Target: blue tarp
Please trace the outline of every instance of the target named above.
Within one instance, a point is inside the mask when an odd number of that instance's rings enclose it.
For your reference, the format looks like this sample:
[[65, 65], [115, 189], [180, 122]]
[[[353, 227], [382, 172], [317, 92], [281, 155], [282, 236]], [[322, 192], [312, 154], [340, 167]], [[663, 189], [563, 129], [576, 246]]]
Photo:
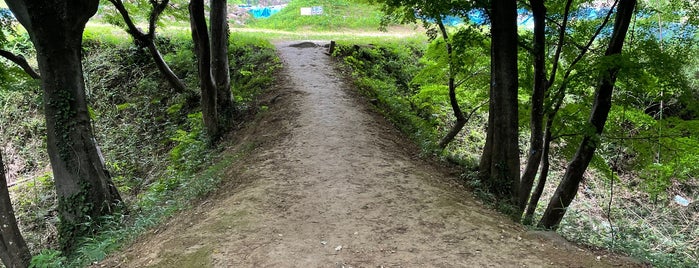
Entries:
[[281, 10], [280, 8], [260, 7], [249, 7], [248, 12], [255, 18], [268, 18]]

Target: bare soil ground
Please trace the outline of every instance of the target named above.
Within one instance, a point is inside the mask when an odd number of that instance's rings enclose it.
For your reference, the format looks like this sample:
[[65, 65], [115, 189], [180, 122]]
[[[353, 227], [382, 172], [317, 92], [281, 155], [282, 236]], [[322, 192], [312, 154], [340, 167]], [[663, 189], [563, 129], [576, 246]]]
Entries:
[[238, 144], [253, 142], [257, 147], [249, 156], [233, 165], [226, 173], [227, 181], [220, 191], [190, 211], [183, 212], [158, 229], [152, 231], [121, 252], [115, 254], [96, 267], [635, 267], [640, 265], [626, 258], [580, 248], [551, 233], [527, 231], [524, 227], [485, 207], [460, 186], [448, 169], [418, 158], [416, 148], [365, 103], [350, 93], [351, 89], [319, 43], [277, 43], [278, 52], [285, 65], [279, 87], [266, 103], [271, 108], [238, 135]]

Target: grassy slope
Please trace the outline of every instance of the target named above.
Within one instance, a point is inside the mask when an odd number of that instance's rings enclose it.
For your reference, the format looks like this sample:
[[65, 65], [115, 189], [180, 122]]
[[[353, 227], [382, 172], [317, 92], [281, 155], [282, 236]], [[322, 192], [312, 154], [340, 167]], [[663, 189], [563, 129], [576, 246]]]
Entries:
[[[10, 67], [11, 72], [19, 74], [0, 84], [0, 103], [4, 108], [0, 121], [4, 126], [0, 139], [6, 148], [15, 148], [14, 154], [6, 155], [22, 167], [20, 178], [24, 182], [12, 188], [16, 214], [22, 225], [23, 233], [35, 254], [42, 252], [34, 259], [39, 263], [70, 267], [103, 258], [105, 254], [179, 209], [185, 208], [190, 200], [215, 189], [220, 181], [219, 171], [238, 156], [218, 153], [205, 145], [198, 106], [198, 93], [195, 62], [189, 32], [180, 30], [162, 30], [158, 44], [174, 71], [188, 84], [188, 91], [174, 93], [158, 72], [147, 53], [135, 48], [121, 30], [101, 25], [86, 28], [84, 67], [96, 137], [104, 153], [108, 168], [130, 208], [131, 214], [107, 219], [103, 222], [105, 231], [96, 237], [86, 238], [76, 254], [68, 258], [55, 251], [41, 251], [47, 247], [56, 247], [55, 229], [57, 222], [55, 212], [55, 196], [42, 133], [44, 127], [38, 83], [28, 80], [14, 67]], [[230, 47], [232, 83], [240, 110], [244, 113], [254, 112], [257, 108], [254, 100], [272, 83], [272, 72], [279, 64], [270, 42], [259, 38], [232, 34]]]
[[[381, 19], [382, 13], [378, 11], [376, 6], [362, 3], [352, 3], [346, 0], [294, 0], [289, 3], [287, 7], [271, 17], [266, 19], [258, 19], [251, 21], [248, 25], [249, 27], [258, 28], [286, 30], [330, 30], [353, 29], [365, 29], [374, 30], [378, 29]], [[324, 14], [315, 16], [300, 16], [300, 7], [311, 7], [313, 6], [323, 6]]]

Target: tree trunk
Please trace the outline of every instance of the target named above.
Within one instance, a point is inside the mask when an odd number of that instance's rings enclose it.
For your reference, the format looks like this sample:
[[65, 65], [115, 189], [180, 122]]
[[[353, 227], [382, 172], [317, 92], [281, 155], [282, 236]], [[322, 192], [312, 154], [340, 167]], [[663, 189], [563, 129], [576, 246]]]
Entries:
[[533, 48], [534, 60], [534, 86], [531, 98], [530, 139], [530, 148], [527, 157], [525, 168], [521, 178], [521, 182], [519, 192], [519, 211], [523, 213], [530, 195], [534, 180], [542, 158], [543, 135], [544, 99], [547, 86], [545, 52], [545, 40], [546, 42], [545, 29], [546, 10], [543, 0], [530, 0], [534, 21], [534, 44]]
[[12, 52], [0, 49], [0, 56], [5, 58], [11, 61], [16, 64], [24, 70], [31, 78], [36, 79], [40, 79], [40, 75], [32, 68], [23, 56], [14, 54]]
[[23, 238], [17, 225], [10, 198], [6, 179], [4, 163], [0, 153], [0, 257], [5, 267], [12, 268], [23, 268], [28, 267], [31, 257], [29, 250]]
[[146, 47], [151, 55], [158, 69], [172, 87], [179, 92], [184, 92], [186, 88], [185, 84], [177, 76], [165, 61], [156, 46], [154, 41], [155, 37], [155, 30], [158, 19], [163, 10], [167, 7], [169, 0], [165, 0], [161, 2], [152, 1], [153, 9], [150, 14], [149, 27], [148, 33], [144, 33], [139, 29], [137, 28], [123, 4], [122, 0], [108, 0], [113, 4], [124, 20], [127, 26], [127, 31], [134, 39], [138, 45]]
[[210, 22], [211, 34], [211, 64], [213, 79], [216, 87], [217, 95], [217, 111], [222, 120], [220, 123], [227, 124], [232, 115], [233, 110], [232, 95], [230, 84], [229, 64], [228, 55], [229, 31], [227, 17], [227, 0], [211, 0]]
[[[599, 143], [612, 103], [612, 95], [614, 86], [620, 67], [619, 65], [613, 65], [600, 73], [600, 82], [597, 91], [588, 123], [593, 129], [584, 133], [583, 139], [576, 153], [566, 169], [566, 173], [549, 203], [538, 226], [549, 229], [556, 229], [565, 213], [567, 208], [575, 197], [584, 173], [590, 162]], [[620, 0], [611, 39], [605, 54], [606, 57], [616, 56], [621, 54], [625, 37], [636, 5], [636, 0]]]
[[174, 72], [165, 61], [156, 46], [154, 41], [152, 37], [145, 42], [145, 44], [158, 69], [172, 87], [178, 92], [184, 92], [186, 89], [186, 85], [182, 81]]
[[518, 203], [519, 175], [518, 116], [518, 101], [517, 97], [518, 89], [517, 50], [517, 22], [516, 0], [500, 0], [491, 2], [491, 78], [488, 131], [480, 169], [481, 175], [489, 182], [490, 190], [499, 197], [506, 198], [514, 205]]
[[446, 47], [448, 58], [449, 69], [448, 82], [448, 93], [453, 113], [456, 119], [455, 123], [448, 133], [441, 139], [438, 146], [443, 150], [452, 141], [461, 130], [466, 123], [466, 120], [460, 107], [456, 96], [455, 75], [453, 59], [453, 49], [446, 29], [441, 19], [437, 19], [437, 23]]
[[198, 61], [198, 67], [201, 91], [201, 103], [204, 125], [211, 143], [213, 143], [220, 138], [219, 120], [217, 110], [217, 91], [212, 79], [211, 70], [211, 56], [210, 45], [205, 16], [204, 0], [191, 0], [189, 5], [191, 28], [195, 51]]
[[550, 167], [549, 154], [550, 156], [550, 145], [552, 138], [552, 132], [551, 128], [553, 123], [553, 117], [547, 118], [546, 129], [544, 136], [544, 140], [542, 153], [541, 160], [541, 169], [538, 181], [533, 193], [532, 193], [527, 206], [523, 221], [523, 224], [527, 225], [531, 225], [533, 222], [533, 217], [537, 207], [538, 203], [543, 192], [546, 184], [549, 171]]
[[67, 2], [58, 0], [37, 1], [7, 0], [7, 4], [27, 30], [36, 49], [44, 94], [48, 154], [50, 159], [58, 198], [58, 208], [60, 220], [59, 237], [64, 250], [71, 251], [77, 237], [95, 232], [96, 224], [86, 224], [112, 212], [121, 199], [105, 167], [103, 159], [94, 137], [86, 102], [85, 87], [81, 63], [82, 35], [87, 20], [96, 13], [99, 0], [76, 0]]

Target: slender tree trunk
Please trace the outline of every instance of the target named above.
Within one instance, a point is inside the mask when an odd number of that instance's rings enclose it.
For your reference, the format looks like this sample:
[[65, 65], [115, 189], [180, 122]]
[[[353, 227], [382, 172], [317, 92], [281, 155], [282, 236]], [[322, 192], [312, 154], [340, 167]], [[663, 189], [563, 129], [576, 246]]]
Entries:
[[180, 92], [184, 92], [186, 89], [186, 85], [182, 81], [174, 72], [165, 61], [156, 46], [153, 38], [148, 38], [145, 43], [146, 46], [158, 69], [168, 82], [176, 91]]
[[445, 43], [448, 57], [449, 70], [448, 85], [450, 104], [452, 108], [456, 121], [452, 128], [450, 130], [439, 142], [439, 148], [444, 149], [456, 136], [467, 122], [460, 107], [456, 96], [455, 75], [453, 59], [453, 50], [448, 33], [441, 19], [437, 19], [437, 23]]
[[518, 89], [517, 50], [517, 23], [516, 0], [493, 0], [491, 4], [491, 80], [488, 131], [484, 150], [481, 161], [481, 174], [489, 183], [491, 191], [498, 196], [509, 199], [514, 206], [518, 203], [518, 195], [520, 174], [519, 169], [518, 120], [518, 101], [517, 97]]
[[[210, 22], [211, 34], [211, 64], [213, 79], [216, 87], [217, 95], [217, 108], [218, 113], [221, 118], [221, 123], [226, 124], [232, 115], [233, 110], [232, 95], [230, 81], [228, 53], [229, 31], [227, 17], [227, 0], [211, 0]], [[226, 126], [221, 127], [226, 129]]]
[[4, 50], [0, 49], [0, 57], [3, 57], [11, 61], [16, 64], [24, 70], [31, 78], [36, 79], [40, 79], [40, 75], [32, 68], [23, 56], [14, 54], [14, 53]]
[[14, 0], [6, 0], [7, 4], [29, 33], [36, 49], [44, 94], [48, 154], [50, 159], [58, 198], [58, 208], [60, 220], [59, 237], [64, 250], [71, 251], [76, 238], [94, 232], [95, 224], [84, 224], [98, 220], [101, 216], [109, 214], [121, 199], [105, 167], [103, 159], [95, 140], [87, 107], [83, 74], [81, 62], [82, 34], [87, 20], [96, 13], [99, 0], [76, 0], [67, 2], [59, 0], [34, 1]]
[[551, 128], [553, 123], [553, 117], [548, 117], [546, 124], [546, 130], [544, 135], [544, 139], [541, 162], [541, 169], [538, 181], [533, 193], [532, 193], [527, 206], [523, 222], [526, 225], [531, 225], [533, 222], [533, 217], [537, 207], [539, 201], [544, 190], [549, 172], [550, 166], [549, 156], [550, 154], [550, 147], [552, 136], [552, 132]]
[[124, 20], [127, 26], [127, 31], [134, 39], [138, 45], [146, 47], [151, 55], [158, 69], [172, 87], [179, 92], [184, 92], [186, 88], [185, 84], [177, 76], [165, 61], [154, 42], [155, 38], [155, 30], [159, 16], [169, 3], [169, 0], [165, 0], [160, 2], [152, 1], [153, 9], [150, 14], [149, 27], [148, 33], [145, 33], [138, 28], [134, 23], [121, 0], [108, 0], [113, 4]]
[[191, 27], [194, 46], [198, 61], [198, 67], [201, 91], [201, 103], [204, 125], [212, 145], [220, 136], [219, 119], [217, 111], [217, 91], [211, 75], [211, 56], [210, 45], [205, 16], [204, 0], [191, 0], [189, 6]]
[[544, 102], [545, 92], [547, 88], [545, 52], [545, 40], [546, 42], [545, 29], [546, 10], [543, 0], [530, 0], [534, 21], [534, 45], [533, 49], [534, 59], [534, 86], [531, 98], [530, 139], [530, 147], [525, 168], [521, 178], [521, 183], [519, 193], [519, 210], [523, 212], [527, 204], [536, 174], [542, 158], [543, 135]]
[[[566, 173], [549, 203], [538, 226], [549, 229], [556, 229], [570, 204], [577, 194], [579, 185], [599, 143], [612, 103], [612, 95], [614, 86], [620, 67], [616, 65], [608, 68], [600, 73], [600, 82], [596, 94], [588, 124], [593, 128], [594, 132], [590, 131], [586, 132], [576, 153], [566, 169]], [[620, 0], [618, 7], [611, 40], [605, 54], [606, 58], [621, 54], [625, 37], [636, 5], [636, 0]]]
[[24, 268], [29, 266], [31, 255], [25, 241], [22, 236], [18, 227], [9, 195], [3, 159], [0, 153], [0, 257], [5, 267], [12, 268]]

